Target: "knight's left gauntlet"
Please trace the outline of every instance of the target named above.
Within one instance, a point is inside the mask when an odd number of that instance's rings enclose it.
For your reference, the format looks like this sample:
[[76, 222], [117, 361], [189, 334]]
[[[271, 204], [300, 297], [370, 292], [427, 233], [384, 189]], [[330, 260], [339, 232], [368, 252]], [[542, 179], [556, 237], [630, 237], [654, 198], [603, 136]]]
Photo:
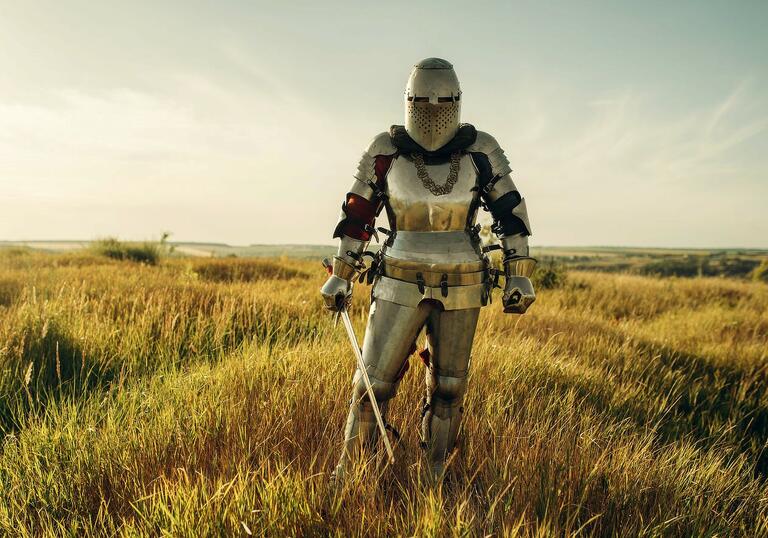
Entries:
[[530, 278], [538, 261], [528, 255], [527, 236], [515, 236], [502, 238], [501, 242], [504, 249], [504, 266], [506, 280], [502, 300], [505, 313], [512, 313], [523, 314], [535, 300], [535, 292]]

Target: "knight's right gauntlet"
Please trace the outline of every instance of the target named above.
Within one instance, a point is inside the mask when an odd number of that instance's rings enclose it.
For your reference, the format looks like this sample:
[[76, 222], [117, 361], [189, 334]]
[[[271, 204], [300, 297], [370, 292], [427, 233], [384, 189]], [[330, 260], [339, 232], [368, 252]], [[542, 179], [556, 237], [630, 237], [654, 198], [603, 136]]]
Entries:
[[352, 292], [352, 283], [357, 276], [362, 265], [361, 256], [367, 246], [368, 242], [355, 239], [345, 235], [341, 239], [337, 255], [333, 257], [332, 268], [332, 274], [320, 290], [323, 297], [326, 308], [332, 311], [338, 311], [348, 305], [351, 300]]
[[323, 297], [326, 308], [332, 311], [339, 311], [351, 302], [352, 290], [352, 283], [335, 275], [331, 275], [321, 289], [321, 294]]

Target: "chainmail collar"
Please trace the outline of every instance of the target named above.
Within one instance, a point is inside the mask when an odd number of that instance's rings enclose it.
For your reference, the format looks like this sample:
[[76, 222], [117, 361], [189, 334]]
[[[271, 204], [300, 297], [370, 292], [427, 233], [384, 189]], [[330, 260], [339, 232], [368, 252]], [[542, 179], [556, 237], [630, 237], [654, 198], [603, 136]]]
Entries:
[[464, 150], [470, 146], [475, 142], [477, 135], [477, 130], [472, 124], [461, 124], [454, 138], [441, 148], [431, 152], [424, 149], [409, 136], [404, 126], [400, 125], [392, 125], [389, 132], [393, 144], [401, 153], [408, 154], [422, 154], [428, 165], [436, 161], [447, 161], [453, 153]]

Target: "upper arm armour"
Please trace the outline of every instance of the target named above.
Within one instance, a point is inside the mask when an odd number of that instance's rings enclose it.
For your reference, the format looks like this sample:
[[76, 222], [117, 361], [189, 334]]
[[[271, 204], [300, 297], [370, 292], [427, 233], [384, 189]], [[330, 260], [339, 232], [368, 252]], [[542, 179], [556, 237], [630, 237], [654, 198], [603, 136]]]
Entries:
[[363, 154], [354, 175], [355, 179], [346, 197], [338, 223], [332, 237], [340, 237], [344, 235], [366, 241], [370, 239], [373, 224], [383, 205], [383, 194], [385, 178], [397, 150], [392, 143], [389, 133], [384, 132], [376, 136]]
[[479, 175], [479, 184], [482, 198], [487, 208], [491, 212], [494, 219], [494, 231], [501, 236], [509, 236], [518, 234], [531, 235], [531, 229], [528, 219], [525, 201], [518, 191], [510, 175], [511, 169], [508, 159], [493, 136], [478, 130], [476, 142], [467, 149], [471, 154]]
[[466, 150], [471, 153], [480, 153], [485, 155], [488, 160], [492, 177], [499, 177], [511, 172], [510, 164], [505, 154], [494, 137], [489, 134], [482, 131], [477, 131], [477, 136], [475, 142]]
[[383, 132], [376, 136], [371, 142], [361, 158], [354, 176], [357, 180], [367, 186], [370, 181], [376, 181], [377, 177], [376, 162], [378, 157], [390, 157], [394, 155], [397, 151], [391, 140], [389, 133]]

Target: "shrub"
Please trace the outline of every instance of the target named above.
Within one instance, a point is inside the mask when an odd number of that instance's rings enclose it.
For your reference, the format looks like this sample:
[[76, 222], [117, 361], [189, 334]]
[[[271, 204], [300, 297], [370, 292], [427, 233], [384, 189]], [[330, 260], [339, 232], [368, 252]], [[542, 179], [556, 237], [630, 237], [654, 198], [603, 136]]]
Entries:
[[91, 250], [96, 254], [118, 260], [126, 260], [153, 265], [157, 264], [161, 256], [161, 251], [160, 244], [148, 242], [138, 243], [130, 243], [122, 242], [112, 236], [94, 241], [91, 246]]
[[706, 257], [700, 256], [687, 255], [681, 258], [664, 258], [652, 261], [645, 264], [639, 268], [639, 272], [644, 275], [690, 277], [701, 276], [710, 274], [709, 261]]
[[742, 278], [750, 276], [757, 265], [757, 260], [720, 254], [718, 255], [687, 255], [680, 257], [663, 257], [646, 263], [639, 267], [638, 272], [645, 275], [662, 276], [692, 277], [703, 276], [725, 276]]
[[753, 280], [768, 283], [768, 258], [762, 261], [758, 266], [754, 268], [751, 274]]
[[538, 265], [533, 274], [531, 280], [535, 288], [540, 289], [549, 289], [558, 288], [564, 285], [567, 279], [566, 271], [564, 266], [553, 259], [549, 259], [545, 263]]
[[716, 264], [712, 264], [713, 274], [721, 276], [726, 276], [742, 278], [749, 277], [759, 264], [757, 260], [753, 258], [744, 258], [736, 256], [725, 256], [719, 258]]

